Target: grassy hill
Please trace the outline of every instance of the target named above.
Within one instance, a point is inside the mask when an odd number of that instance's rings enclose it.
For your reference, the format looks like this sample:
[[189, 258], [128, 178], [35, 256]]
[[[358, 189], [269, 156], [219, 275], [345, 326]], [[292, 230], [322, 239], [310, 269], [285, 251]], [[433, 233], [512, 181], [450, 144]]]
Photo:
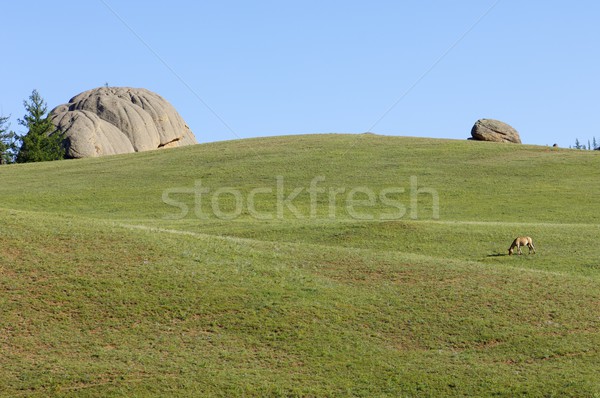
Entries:
[[[249, 139], [112, 157], [0, 167], [0, 396], [512, 396], [600, 396], [600, 247], [600, 217], [596, 203], [600, 193], [600, 156], [598, 152], [462, 141], [364, 135], [318, 135]], [[514, 236], [532, 235], [537, 255], [505, 256]]]

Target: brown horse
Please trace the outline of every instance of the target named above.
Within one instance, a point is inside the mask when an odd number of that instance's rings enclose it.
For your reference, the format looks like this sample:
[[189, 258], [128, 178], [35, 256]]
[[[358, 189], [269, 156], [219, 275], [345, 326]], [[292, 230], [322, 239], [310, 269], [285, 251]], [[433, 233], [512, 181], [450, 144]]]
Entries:
[[515, 246], [517, 249], [518, 255], [522, 255], [521, 246], [526, 246], [529, 248], [529, 252], [530, 254], [532, 250], [535, 255], [535, 248], [532, 241], [532, 238], [527, 236], [528, 237], [518, 237], [514, 240], [512, 244], [508, 250], [508, 254], [512, 256]]

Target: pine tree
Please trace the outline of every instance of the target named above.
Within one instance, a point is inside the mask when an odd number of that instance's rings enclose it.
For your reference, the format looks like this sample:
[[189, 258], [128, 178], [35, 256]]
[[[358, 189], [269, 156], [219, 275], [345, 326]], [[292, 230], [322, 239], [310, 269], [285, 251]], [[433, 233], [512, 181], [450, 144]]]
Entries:
[[65, 154], [65, 150], [63, 146], [63, 136], [59, 131], [55, 131], [55, 128], [46, 114], [47, 110], [47, 105], [43, 99], [35, 89], [28, 100], [24, 101], [24, 106], [27, 112], [23, 119], [18, 120], [19, 124], [27, 128], [28, 132], [24, 135], [20, 137], [22, 143], [16, 159], [20, 163], [46, 161], [63, 159]]
[[581, 145], [578, 139], [576, 137], [575, 144], [574, 148], [577, 149], [581, 149]]
[[17, 135], [13, 131], [9, 131], [9, 122], [8, 124], [9, 117], [0, 116], [0, 165], [4, 164], [13, 163], [15, 159], [17, 148], [16, 142], [17, 140]]

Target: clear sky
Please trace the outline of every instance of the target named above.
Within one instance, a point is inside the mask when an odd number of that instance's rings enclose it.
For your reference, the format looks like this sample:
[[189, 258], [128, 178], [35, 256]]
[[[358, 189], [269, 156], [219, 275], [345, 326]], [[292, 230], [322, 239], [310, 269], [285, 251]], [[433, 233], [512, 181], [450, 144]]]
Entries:
[[11, 115], [11, 127], [22, 132], [16, 121], [25, 114], [22, 103], [36, 88], [51, 108], [66, 102], [76, 94], [103, 85], [141, 87], [157, 92], [175, 106], [201, 143], [250, 137], [309, 133], [358, 133], [370, 131], [380, 134], [465, 139], [478, 118], [496, 118], [516, 127], [524, 143], [569, 147], [577, 138], [585, 142], [595, 136], [600, 142], [600, 128], [595, 122], [600, 110], [600, 1], [517, 0], [395, 1], [310, 0], [294, 1], [199, 1], [36, 0], [3, 2], [0, 15], [3, 60], [0, 64], [0, 115]]

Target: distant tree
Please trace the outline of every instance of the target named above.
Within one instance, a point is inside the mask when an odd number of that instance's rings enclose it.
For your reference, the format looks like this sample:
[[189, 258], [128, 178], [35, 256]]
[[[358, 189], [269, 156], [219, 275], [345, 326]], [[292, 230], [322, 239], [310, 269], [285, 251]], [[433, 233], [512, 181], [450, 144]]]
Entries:
[[0, 165], [4, 164], [13, 163], [15, 160], [17, 149], [17, 135], [13, 131], [9, 131], [10, 126], [8, 122], [9, 118], [8, 116], [0, 116]]
[[63, 144], [63, 134], [57, 131], [46, 114], [47, 112], [47, 107], [46, 103], [37, 91], [34, 89], [28, 100], [24, 100], [24, 107], [27, 112], [23, 119], [18, 120], [19, 124], [27, 128], [28, 132], [24, 135], [20, 137], [22, 143], [16, 158], [16, 161], [20, 163], [31, 162], [47, 161], [63, 159], [65, 155], [65, 150]]
[[579, 143], [581, 142], [577, 139], [575, 140], [575, 144], [572, 148], [570, 145], [570, 148], [578, 149], [583, 150], [600, 150], [600, 146], [595, 137], [594, 136], [591, 142], [588, 138], [587, 146], [586, 144]]

